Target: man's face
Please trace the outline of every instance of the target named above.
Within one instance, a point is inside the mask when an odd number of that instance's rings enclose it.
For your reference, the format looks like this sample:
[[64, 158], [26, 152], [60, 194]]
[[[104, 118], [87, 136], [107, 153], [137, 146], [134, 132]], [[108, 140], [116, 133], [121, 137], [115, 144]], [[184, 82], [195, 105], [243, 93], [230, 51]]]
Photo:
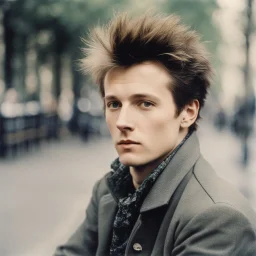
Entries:
[[151, 163], [157, 160], [161, 160], [169, 154], [181, 141], [184, 137], [184, 131], [181, 131], [180, 127], [182, 120], [182, 115], [176, 116], [176, 107], [171, 93], [168, 86], [172, 81], [170, 76], [161, 64], [150, 62], [146, 62], [127, 68], [117, 68], [110, 71], [106, 75], [104, 83], [105, 97], [105, 109], [106, 121], [121, 162], [125, 165], [130, 166], [139, 166]]

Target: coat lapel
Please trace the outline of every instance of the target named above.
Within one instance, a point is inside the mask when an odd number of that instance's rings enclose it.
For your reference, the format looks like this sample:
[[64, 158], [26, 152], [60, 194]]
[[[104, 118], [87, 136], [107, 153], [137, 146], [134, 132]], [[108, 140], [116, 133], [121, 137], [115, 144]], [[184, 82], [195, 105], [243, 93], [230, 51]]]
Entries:
[[172, 159], [163, 172], [158, 178], [145, 199], [143, 203], [140, 211], [143, 212], [157, 208], [168, 204], [173, 194], [178, 186], [185, 176], [194, 165], [198, 159], [200, 155], [199, 142], [195, 131], [187, 140], [177, 152], [173, 159]]
[[117, 205], [111, 194], [107, 194], [101, 198], [99, 205], [99, 211], [98, 236], [99, 242], [98, 246], [97, 255], [108, 255], [109, 253], [109, 246], [111, 241], [112, 235], [112, 229], [114, 218], [116, 213]]

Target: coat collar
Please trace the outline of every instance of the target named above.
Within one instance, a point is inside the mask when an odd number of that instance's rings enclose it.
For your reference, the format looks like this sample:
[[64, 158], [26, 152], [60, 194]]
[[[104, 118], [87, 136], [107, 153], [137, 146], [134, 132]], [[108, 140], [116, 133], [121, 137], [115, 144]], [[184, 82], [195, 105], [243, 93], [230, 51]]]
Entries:
[[142, 205], [140, 212], [143, 212], [157, 208], [168, 204], [174, 192], [182, 180], [189, 171], [194, 165], [198, 159], [200, 154], [199, 142], [195, 131], [187, 140], [179, 150], [163, 172], [158, 178], [145, 199]]

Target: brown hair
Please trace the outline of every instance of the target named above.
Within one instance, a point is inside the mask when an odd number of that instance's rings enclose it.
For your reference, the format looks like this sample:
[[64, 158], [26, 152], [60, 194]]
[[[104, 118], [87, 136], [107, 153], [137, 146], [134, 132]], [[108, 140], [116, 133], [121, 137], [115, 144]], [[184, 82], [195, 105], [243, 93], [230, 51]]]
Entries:
[[[165, 16], [148, 13], [140, 17], [131, 19], [126, 13], [120, 13], [104, 27], [97, 27], [91, 31], [88, 40], [84, 40], [86, 44], [84, 51], [86, 57], [81, 60], [81, 68], [86, 73], [90, 73], [94, 81], [100, 85], [100, 91], [103, 98], [104, 96], [104, 79], [107, 72], [114, 67], [126, 67], [146, 61], [158, 61], [167, 69], [174, 81], [170, 87], [177, 109], [177, 115], [181, 112], [185, 105], [189, 103], [194, 99], [198, 100], [200, 104], [200, 108], [203, 107], [210, 83], [212, 73], [212, 69], [207, 57], [207, 53], [196, 32], [191, 30], [180, 22], [179, 17], [173, 15]], [[196, 122], [190, 128], [196, 130], [197, 126]]]

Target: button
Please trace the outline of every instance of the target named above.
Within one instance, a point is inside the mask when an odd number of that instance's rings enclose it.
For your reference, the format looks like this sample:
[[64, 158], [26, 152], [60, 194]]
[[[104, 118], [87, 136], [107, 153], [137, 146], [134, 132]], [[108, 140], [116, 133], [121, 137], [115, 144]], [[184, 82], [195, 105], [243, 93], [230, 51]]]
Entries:
[[133, 245], [133, 249], [138, 252], [142, 251], [142, 246], [138, 243], [134, 243]]

